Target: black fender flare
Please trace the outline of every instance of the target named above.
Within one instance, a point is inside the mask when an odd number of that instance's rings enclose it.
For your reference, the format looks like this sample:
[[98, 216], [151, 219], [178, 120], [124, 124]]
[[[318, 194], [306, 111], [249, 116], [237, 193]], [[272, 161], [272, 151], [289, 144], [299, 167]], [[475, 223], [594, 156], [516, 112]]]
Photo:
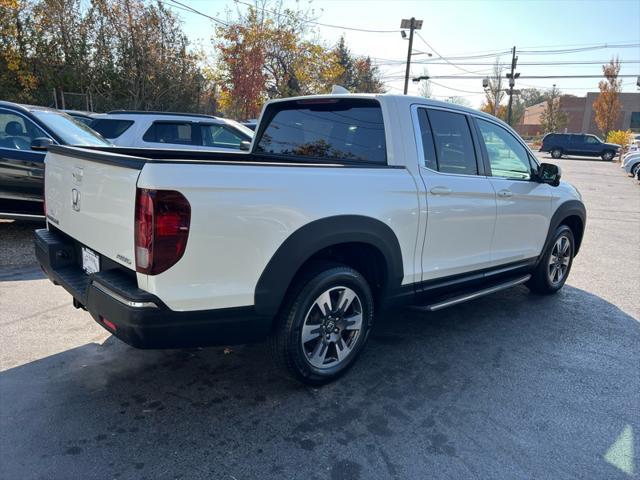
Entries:
[[378, 249], [383, 255], [386, 265], [387, 276], [386, 291], [400, 286], [403, 278], [403, 270], [402, 255], [399, 242], [393, 230], [383, 222], [371, 217], [356, 215], [339, 215], [316, 220], [304, 225], [295, 231], [279, 246], [262, 273], [257, 283], [254, 296], [255, 311], [262, 315], [275, 316], [293, 279], [301, 266], [315, 254], [324, 249], [335, 245], [355, 242], [368, 244]]
[[545, 242], [539, 258], [541, 258], [553, 239], [553, 235], [558, 227], [562, 224], [565, 219], [571, 216], [576, 216], [580, 218], [582, 225], [582, 232], [580, 232], [580, 236], [576, 238], [575, 255], [578, 253], [586, 226], [586, 209], [583, 203], [578, 200], [568, 200], [560, 205], [553, 214], [550, 223], [549, 228]]

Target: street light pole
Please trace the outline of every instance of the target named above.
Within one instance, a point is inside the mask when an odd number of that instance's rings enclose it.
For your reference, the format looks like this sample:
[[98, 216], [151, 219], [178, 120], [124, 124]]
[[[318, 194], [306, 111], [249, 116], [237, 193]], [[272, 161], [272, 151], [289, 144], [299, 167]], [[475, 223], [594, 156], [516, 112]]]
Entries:
[[[411, 59], [413, 42], [414, 30], [419, 30], [422, 26], [422, 20], [417, 20], [413, 17], [410, 19], [403, 19], [401, 22], [401, 28], [406, 29], [406, 28], [410, 29], [408, 50], [407, 55], [406, 70], [405, 74], [404, 87], [404, 94], [406, 95], [408, 91], [408, 85], [410, 70]], [[403, 36], [404, 38], [404, 31]]]

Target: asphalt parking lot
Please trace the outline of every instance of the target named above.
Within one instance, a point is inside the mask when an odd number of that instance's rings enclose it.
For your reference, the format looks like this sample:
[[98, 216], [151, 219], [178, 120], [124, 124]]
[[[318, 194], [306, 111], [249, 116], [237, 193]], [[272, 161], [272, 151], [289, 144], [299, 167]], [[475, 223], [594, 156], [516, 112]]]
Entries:
[[110, 337], [83, 312], [73, 309], [69, 295], [43, 278], [31, 255], [31, 225], [0, 224], [0, 479], [249, 479], [260, 478], [347, 479], [470, 479], [629, 479], [638, 476], [640, 440], [640, 187], [615, 165], [597, 160], [559, 159], [565, 178], [581, 189], [588, 211], [587, 233], [566, 287], [554, 297], [538, 297], [522, 286], [436, 313], [425, 314], [409, 310], [394, 311], [379, 320], [367, 349], [351, 372], [338, 382], [319, 389], [304, 387], [280, 375], [271, 365], [266, 346], [164, 351], [138, 351]]

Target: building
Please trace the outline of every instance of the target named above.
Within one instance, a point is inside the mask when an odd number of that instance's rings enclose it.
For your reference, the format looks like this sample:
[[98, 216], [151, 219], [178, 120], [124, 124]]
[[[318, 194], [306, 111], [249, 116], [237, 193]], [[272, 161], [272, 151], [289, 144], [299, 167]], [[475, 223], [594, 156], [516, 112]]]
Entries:
[[[568, 123], [564, 131], [572, 133], [590, 133], [598, 135], [602, 135], [595, 122], [595, 115], [593, 104], [600, 92], [590, 92], [584, 97], [577, 97], [569, 95], [560, 96], [560, 109], [566, 113], [568, 118]], [[621, 92], [619, 96], [621, 103], [621, 113], [615, 128], [623, 130], [629, 129], [640, 134], [640, 93], [634, 92]], [[543, 133], [540, 124], [541, 116], [546, 107], [546, 101], [526, 108], [524, 115], [516, 126], [516, 130], [524, 137], [536, 136]]]

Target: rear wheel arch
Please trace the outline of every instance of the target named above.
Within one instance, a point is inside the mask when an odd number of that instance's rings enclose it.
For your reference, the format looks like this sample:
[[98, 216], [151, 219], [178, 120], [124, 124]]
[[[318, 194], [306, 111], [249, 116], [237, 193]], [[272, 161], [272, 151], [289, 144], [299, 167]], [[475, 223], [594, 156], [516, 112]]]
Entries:
[[378, 298], [400, 286], [403, 276], [402, 255], [398, 239], [392, 229], [381, 221], [370, 217], [355, 215], [341, 215], [321, 219], [308, 223], [291, 234], [278, 248], [263, 271], [257, 283], [254, 298], [256, 312], [275, 317], [285, 296], [295, 280], [307, 267], [319, 261], [333, 261], [349, 266], [360, 272], [367, 280]]

